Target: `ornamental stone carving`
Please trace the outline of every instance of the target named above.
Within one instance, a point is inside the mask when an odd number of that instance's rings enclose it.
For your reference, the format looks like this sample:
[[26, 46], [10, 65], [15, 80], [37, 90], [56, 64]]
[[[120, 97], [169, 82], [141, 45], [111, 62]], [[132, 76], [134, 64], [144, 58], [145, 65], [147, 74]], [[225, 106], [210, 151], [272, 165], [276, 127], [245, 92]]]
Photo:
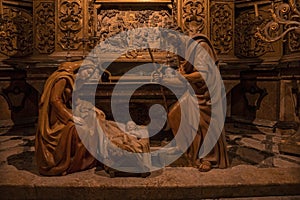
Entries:
[[136, 28], [147, 27], [166, 27], [172, 23], [172, 17], [168, 11], [166, 10], [155, 11], [155, 10], [132, 11], [112, 10], [101, 10], [98, 16], [97, 25], [98, 29], [97, 30], [98, 33], [96, 34], [100, 36], [100, 41], [102, 41], [109, 37], [117, 34], [124, 31]]
[[58, 12], [58, 26], [59, 30], [58, 39], [58, 43], [64, 51], [65, 50], [78, 50], [79, 48], [82, 44], [82, 39], [80, 33], [82, 32], [83, 28], [83, 16], [82, 1], [80, 0], [69, 1], [65, 0], [60, 0], [58, 4], [59, 5]]
[[218, 54], [228, 54], [233, 48], [233, 32], [234, 28], [233, 21], [233, 10], [230, 6], [229, 4], [221, 3], [214, 3], [211, 7], [211, 21], [210, 25], [211, 27], [211, 40], [213, 45], [215, 49]]
[[202, 33], [205, 27], [206, 13], [207, 15], [206, 7], [206, 3], [203, 1], [205, 0], [184, 0], [183, 3], [183, 15], [182, 13], [183, 25], [184, 29], [191, 33]]
[[32, 54], [33, 50], [33, 38], [32, 17], [29, 13], [24, 10], [15, 8], [5, 7], [3, 9], [3, 15], [0, 22], [0, 52], [4, 54], [4, 55], [16, 57]]
[[244, 57], [252, 58], [259, 57], [269, 52], [274, 52], [272, 44], [264, 42], [264, 41], [255, 35], [256, 31], [257, 31], [257, 27], [262, 27], [271, 20], [268, 12], [264, 10], [259, 10], [260, 15], [256, 18], [254, 11], [250, 10], [240, 13], [235, 22], [236, 27], [235, 28], [235, 52], [237, 56]]
[[[290, 32], [288, 36], [288, 46], [290, 51], [293, 52], [300, 52], [300, 32], [298, 28], [298, 31]], [[300, 2], [298, 1], [294, 1], [292, 5], [293, 9], [293, 12], [288, 14], [291, 16], [289, 17], [291, 21], [299, 22], [300, 18], [300, 11], [299, 13], [300, 7]]]
[[48, 54], [54, 52], [55, 48], [55, 6], [54, 2], [40, 2], [35, 8], [35, 31], [36, 29], [35, 38], [36, 36], [35, 44], [35, 48], [40, 52], [38, 53], [43, 53]]
[[[156, 38], [152, 40], [147, 35], [150, 33], [146, 33], [141, 30], [135, 30], [139, 31], [134, 38], [126, 33], [125, 31], [130, 30], [135, 28], [148, 27], [169, 27], [174, 22], [172, 16], [168, 10], [162, 10], [158, 11], [154, 10], [138, 10], [128, 11], [109, 9], [111, 10], [100, 10], [98, 15], [97, 26], [97, 34], [100, 38], [100, 42], [106, 40], [104, 39], [110, 38], [109, 41], [106, 41], [108, 46], [106, 47], [102, 46], [110, 50], [124, 48], [128, 46], [134, 46], [138, 44], [144, 45], [144, 43], [150, 40], [154, 42], [159, 42], [161, 38]], [[126, 55], [126, 57], [131, 58], [136, 58], [139, 54], [139, 52], [129, 50]], [[111, 36], [116, 36], [119, 32], [122, 35], [118, 35], [117, 38]], [[114, 44], [114, 39], [117, 41]], [[105, 49], [102, 50], [105, 51]]]
[[96, 6], [94, 0], [88, 0], [87, 3], [88, 14], [87, 18], [88, 24], [87, 22], [88, 27], [87, 25], [88, 32], [87, 30], [88, 39], [87, 37], [86, 40], [83, 41], [88, 43], [87, 44], [87, 45], [89, 49], [93, 49], [96, 45], [99, 38], [97, 35], [97, 29], [96, 25], [97, 15], [97, 4]]
[[300, 52], [300, 33], [294, 32], [290, 33], [289, 32], [288, 41], [288, 46], [290, 51], [293, 52]]
[[179, 18], [178, 13], [178, 0], [173, 0], [172, 9], [172, 11], [173, 19], [175, 23], [178, 22], [178, 16]]

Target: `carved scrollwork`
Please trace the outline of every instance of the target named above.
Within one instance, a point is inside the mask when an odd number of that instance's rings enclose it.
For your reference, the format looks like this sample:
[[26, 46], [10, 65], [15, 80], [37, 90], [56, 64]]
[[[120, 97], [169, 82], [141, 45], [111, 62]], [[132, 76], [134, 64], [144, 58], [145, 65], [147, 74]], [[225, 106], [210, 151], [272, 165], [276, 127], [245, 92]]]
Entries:
[[269, 52], [273, 52], [274, 51], [273, 46], [269, 43], [264, 42], [261, 38], [257, 37], [255, 34], [257, 30], [256, 27], [259, 26], [263, 27], [264, 25], [270, 21], [270, 17], [268, 17], [268, 12], [266, 12], [262, 10], [260, 10], [261, 15], [257, 16], [256, 18], [255, 15], [253, 11], [247, 11], [242, 13], [236, 18], [235, 45], [235, 52], [237, 56], [252, 58], [261, 56]]
[[215, 49], [216, 50], [218, 54], [228, 54], [233, 48], [233, 21], [232, 23], [233, 15], [233, 11], [229, 4], [220, 3], [216, 3], [212, 5], [211, 10], [211, 39]]
[[64, 0], [66, 1], [60, 1], [59, 5], [58, 16], [59, 21], [58, 24], [59, 29], [62, 34], [59, 35], [58, 44], [65, 50], [77, 50], [81, 46], [82, 42], [78, 34], [82, 30], [83, 26], [83, 18], [82, 3], [80, 0], [68, 1]]
[[36, 29], [36, 39], [35, 48], [41, 53], [50, 53], [54, 52], [55, 48], [55, 7], [54, 2], [41, 2], [40, 4], [36, 6], [36, 12], [35, 10], [36, 15], [36, 19], [35, 23]]
[[[292, 0], [289, 0], [288, 3], [276, 4], [273, 2], [270, 10], [271, 14], [272, 20], [269, 22], [263, 27], [259, 27], [258, 26], [256, 35], [263, 40], [267, 42], [274, 42], [279, 40], [283, 38], [289, 33], [294, 33], [290, 35], [292, 43], [290, 50], [292, 51], [295, 49], [293, 48], [295, 44], [293, 43], [294, 39], [298, 37], [299, 39], [300, 31], [300, 12], [298, 9], [299, 5], [296, 4], [296, 1]], [[282, 30], [281, 28], [283, 28], [283, 32]]]
[[183, 16], [182, 14], [183, 21], [183, 25], [186, 30], [192, 33], [199, 33], [203, 31], [205, 26], [205, 16], [206, 12], [205, 3], [203, 0], [184, 0], [183, 3]]
[[0, 22], [0, 52], [8, 56], [16, 56], [14, 57], [22, 56], [30, 55], [33, 51], [33, 39], [32, 16], [24, 10], [15, 8], [3, 8], [3, 15]]

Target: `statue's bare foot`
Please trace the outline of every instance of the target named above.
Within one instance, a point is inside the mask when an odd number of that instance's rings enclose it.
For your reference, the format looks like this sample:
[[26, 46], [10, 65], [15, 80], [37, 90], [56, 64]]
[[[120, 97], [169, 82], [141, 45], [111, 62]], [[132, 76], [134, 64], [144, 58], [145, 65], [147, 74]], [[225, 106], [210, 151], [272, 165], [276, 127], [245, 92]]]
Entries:
[[197, 168], [198, 168], [200, 172], [207, 172], [211, 170], [212, 169], [212, 165], [211, 162], [207, 161], [201, 160]]

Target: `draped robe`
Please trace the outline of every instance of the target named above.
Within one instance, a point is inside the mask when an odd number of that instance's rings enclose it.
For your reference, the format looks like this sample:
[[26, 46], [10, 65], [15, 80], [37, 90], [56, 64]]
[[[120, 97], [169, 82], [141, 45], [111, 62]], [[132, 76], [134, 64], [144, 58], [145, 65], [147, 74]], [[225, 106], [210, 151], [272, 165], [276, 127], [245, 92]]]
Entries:
[[[186, 141], [194, 137], [192, 143], [186, 152], [190, 160], [192, 165], [198, 165], [197, 161], [199, 161], [199, 151], [204, 139], [206, 135], [210, 124], [211, 118], [211, 101], [209, 91], [206, 85], [203, 77], [199, 78], [188, 77], [187, 79], [189, 83], [194, 91], [197, 100], [196, 104], [198, 104], [199, 108], [200, 118], [199, 127], [195, 137], [191, 135], [190, 131], [186, 130], [185, 134], [189, 134], [184, 137], [178, 137], [181, 139], [176, 141], [176, 142], [180, 149], [190, 141]], [[229, 163], [226, 147], [225, 133], [224, 128], [217, 142], [213, 148], [208, 155], [206, 155], [203, 159], [211, 162], [215, 166], [220, 168], [224, 168], [228, 167]], [[181, 121], [181, 117], [184, 116], [185, 120], [190, 117], [191, 119], [195, 116], [188, 116], [193, 115], [194, 111], [188, 110], [184, 110], [185, 113], [181, 113], [180, 103], [192, 103], [191, 99], [187, 96], [183, 96], [170, 110], [168, 117], [169, 124], [172, 131], [175, 136], [178, 132]], [[198, 52], [195, 47], [188, 47], [187, 57], [191, 57], [189, 59], [192, 63], [186, 61], [181, 65], [182, 71], [181, 70], [182, 75], [188, 75], [197, 72], [201, 71], [203, 75], [207, 74], [209, 69], [202, 65], [201, 61], [197, 55]], [[217, 57], [209, 40], [205, 36], [201, 35], [198, 35], [192, 38], [207, 51], [213, 61], [217, 63]], [[188, 106], [188, 109], [191, 109], [192, 106]], [[197, 66], [197, 69], [194, 67]], [[189, 95], [191, 94], [185, 93]]]
[[89, 153], [82, 143], [78, 135], [72, 118], [71, 101], [74, 82], [74, 73], [62, 70], [53, 73], [48, 79], [45, 84], [43, 93], [40, 100], [39, 109], [39, 117], [35, 143], [35, 153], [37, 165], [40, 174], [49, 176], [58, 175], [62, 175], [91, 168], [95, 166], [97, 162], [95, 158]]
[[[95, 111], [102, 112], [90, 103], [82, 101], [73, 111], [71, 107], [72, 103], [72, 95], [75, 75], [67, 70], [57, 70], [47, 80], [45, 84], [43, 93], [40, 100], [39, 109], [39, 116], [38, 125], [35, 142], [35, 155], [38, 168], [40, 174], [50, 176], [63, 175], [92, 168], [100, 163], [91, 155], [97, 157], [99, 152], [109, 160], [117, 161], [123, 156], [115, 154], [117, 148], [131, 152], [136, 153], [150, 152], [149, 139], [144, 137], [140, 139], [132, 136], [120, 128], [123, 124], [105, 119], [105, 114], [96, 116], [97, 123], [79, 125], [75, 126], [73, 119], [73, 115], [79, 117], [84, 118], [86, 122], [93, 122]], [[151, 158], [140, 154], [136, 154], [136, 163], [142, 166], [150, 167]], [[104, 133], [110, 141], [108, 146], [105, 140]]]

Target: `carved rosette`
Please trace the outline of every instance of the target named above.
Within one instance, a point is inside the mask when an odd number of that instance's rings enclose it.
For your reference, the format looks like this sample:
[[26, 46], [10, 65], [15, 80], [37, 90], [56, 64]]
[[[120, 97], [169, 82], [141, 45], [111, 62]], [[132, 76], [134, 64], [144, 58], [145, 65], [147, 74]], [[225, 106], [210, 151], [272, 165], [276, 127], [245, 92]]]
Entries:
[[33, 29], [32, 16], [24, 10], [15, 8], [3, 8], [3, 16], [0, 23], [0, 52], [8, 56], [13, 56], [17, 57], [32, 54], [33, 50]]
[[83, 28], [83, 18], [82, 1], [78, 0], [70, 1], [64, 0], [60, 0], [58, 6], [59, 4], [58, 13], [58, 26], [59, 30], [58, 39], [58, 43], [64, 51], [65, 50], [78, 50], [82, 43], [81, 35], [80, 34]]
[[216, 3], [211, 6], [211, 40], [215, 49], [218, 54], [228, 54], [233, 48], [233, 10], [230, 6], [229, 4], [221, 3]]
[[202, 33], [205, 27], [206, 13], [207, 13], [204, 0], [184, 0], [183, 3], [183, 12], [182, 16], [183, 24], [184, 29], [190, 32], [191, 33]]
[[251, 9], [251, 11], [247, 11], [242, 13], [236, 18], [235, 25], [235, 53], [237, 56], [244, 57], [252, 58], [259, 57], [269, 52], [274, 52], [272, 44], [265, 42], [254, 34], [257, 32], [257, 27], [262, 27], [270, 21], [269, 13], [263, 10], [259, 10], [260, 15], [256, 18], [254, 13]]
[[35, 47], [39, 52], [39, 53], [43, 53], [47, 54], [54, 52], [55, 48], [55, 6], [54, 2], [42, 2], [35, 7], [36, 18], [35, 23], [36, 35], [35, 33], [36, 38]]

